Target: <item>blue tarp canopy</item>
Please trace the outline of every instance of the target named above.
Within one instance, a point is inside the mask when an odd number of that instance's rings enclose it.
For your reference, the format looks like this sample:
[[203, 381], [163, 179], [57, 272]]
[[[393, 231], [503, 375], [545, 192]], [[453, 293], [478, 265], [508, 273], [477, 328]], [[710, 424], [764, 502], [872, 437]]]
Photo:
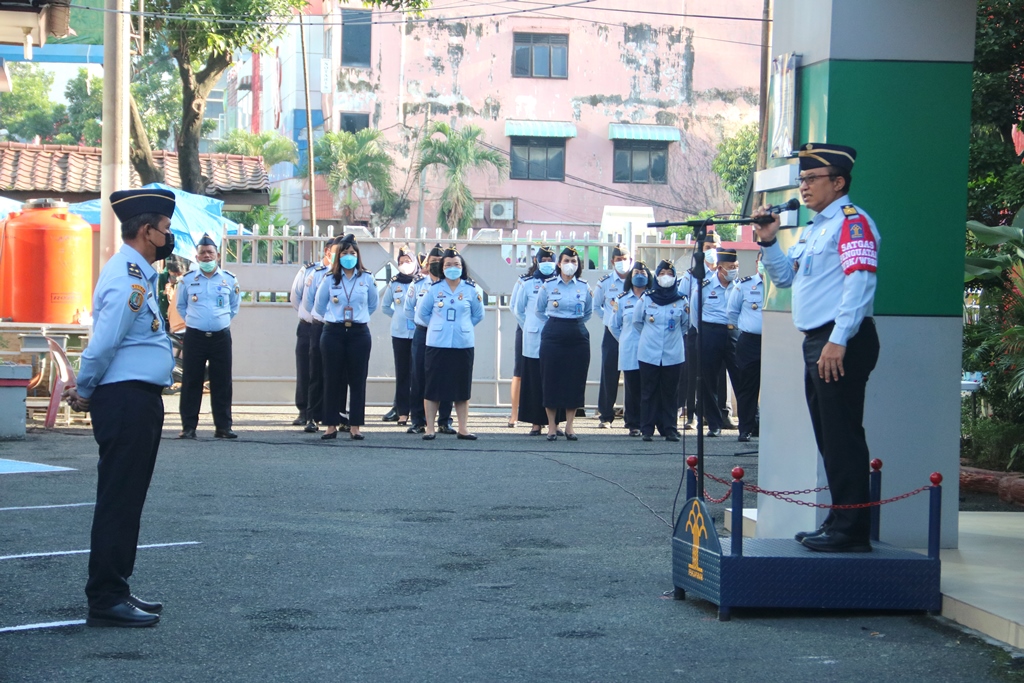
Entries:
[[[225, 234], [237, 234], [237, 225], [221, 215], [223, 202], [213, 198], [190, 193], [158, 183], [154, 183], [143, 187], [168, 190], [174, 193], [177, 200], [171, 227], [175, 237], [175, 254], [191, 261], [196, 261], [196, 245], [204, 234], [209, 234], [220, 247]], [[92, 224], [100, 224], [101, 200], [97, 199], [70, 205], [70, 211], [80, 216]]]

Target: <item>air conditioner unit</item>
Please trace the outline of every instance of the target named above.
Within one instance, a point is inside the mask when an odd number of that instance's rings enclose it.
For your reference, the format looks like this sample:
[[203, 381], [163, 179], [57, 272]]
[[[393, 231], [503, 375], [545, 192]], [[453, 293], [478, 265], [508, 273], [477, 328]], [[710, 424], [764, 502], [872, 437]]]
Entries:
[[485, 205], [481, 202], [476, 202], [474, 208], [474, 213], [473, 215], [475, 220], [483, 220], [485, 215]]
[[490, 204], [490, 216], [491, 220], [495, 220], [508, 221], [514, 219], [514, 201], [510, 200], [504, 200], [500, 201], [492, 201]]

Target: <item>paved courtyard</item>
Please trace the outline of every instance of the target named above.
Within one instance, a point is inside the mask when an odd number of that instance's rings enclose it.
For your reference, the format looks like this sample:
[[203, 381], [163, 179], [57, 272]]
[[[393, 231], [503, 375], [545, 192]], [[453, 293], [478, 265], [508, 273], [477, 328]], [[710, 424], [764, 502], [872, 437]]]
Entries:
[[[597, 431], [595, 419], [580, 420], [580, 441], [552, 443], [504, 427], [504, 415], [472, 415], [477, 443], [442, 436], [428, 443], [378, 419], [382, 411], [371, 411], [365, 442], [323, 441], [287, 425], [294, 414], [276, 409], [237, 409], [235, 442], [214, 441], [207, 414], [196, 442], [180, 442], [173, 398], [141, 532], [137, 563], [132, 591], [167, 604], [160, 624], [152, 630], [88, 629], [81, 625], [0, 632], [0, 681], [769, 681], [1010, 681], [1017, 672], [1005, 653], [922, 614], [736, 610], [732, 622], [720, 623], [710, 603], [666, 599], [671, 584], [670, 519], [683, 460], [682, 445], [629, 439], [621, 429]], [[88, 428], [63, 428], [52, 432], [32, 431], [25, 442], [0, 443], [0, 457], [74, 469], [0, 475], [0, 628], [85, 619], [86, 554], [48, 554], [87, 549], [95, 483], [96, 447]], [[709, 471], [722, 477], [737, 463], [756, 477], [756, 458], [727, 431], [727, 438], [707, 441]], [[692, 431], [684, 446], [696, 448]]]

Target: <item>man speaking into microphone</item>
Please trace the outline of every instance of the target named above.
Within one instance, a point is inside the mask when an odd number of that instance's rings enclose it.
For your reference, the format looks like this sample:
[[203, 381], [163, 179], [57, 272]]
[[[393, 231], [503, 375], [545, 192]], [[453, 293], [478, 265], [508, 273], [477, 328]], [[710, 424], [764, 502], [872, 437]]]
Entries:
[[[879, 343], [872, 317], [880, 236], [873, 220], [848, 197], [856, 152], [852, 147], [808, 142], [799, 150], [799, 190], [804, 204], [818, 215], [805, 226], [797, 244], [784, 253], [777, 243], [779, 219], [767, 206], [755, 211], [754, 218], [761, 218], [754, 227], [761, 249], [763, 263], [775, 286], [792, 289], [792, 315], [795, 326], [804, 333], [805, 393], [818, 450], [822, 455], [833, 505], [858, 505], [869, 501], [869, 455], [863, 424], [866, 384], [878, 358]], [[832, 509], [819, 530], [798, 533], [795, 539], [811, 550], [826, 552], [870, 552], [870, 509]]]

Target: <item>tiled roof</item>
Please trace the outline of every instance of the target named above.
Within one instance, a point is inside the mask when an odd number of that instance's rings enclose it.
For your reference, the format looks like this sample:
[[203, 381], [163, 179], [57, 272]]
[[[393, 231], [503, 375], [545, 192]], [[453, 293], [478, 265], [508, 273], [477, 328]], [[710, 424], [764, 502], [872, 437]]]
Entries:
[[[0, 142], [0, 191], [39, 192], [100, 195], [101, 149], [93, 147], [56, 145], [39, 145], [11, 142]], [[262, 157], [207, 153], [199, 155], [203, 174], [208, 180], [206, 194], [212, 196], [230, 193], [269, 192], [269, 181]], [[173, 187], [180, 187], [181, 183], [178, 171], [177, 152], [156, 151], [153, 156], [165, 175], [164, 183]], [[130, 187], [140, 187], [142, 183], [137, 173], [131, 168]]]

